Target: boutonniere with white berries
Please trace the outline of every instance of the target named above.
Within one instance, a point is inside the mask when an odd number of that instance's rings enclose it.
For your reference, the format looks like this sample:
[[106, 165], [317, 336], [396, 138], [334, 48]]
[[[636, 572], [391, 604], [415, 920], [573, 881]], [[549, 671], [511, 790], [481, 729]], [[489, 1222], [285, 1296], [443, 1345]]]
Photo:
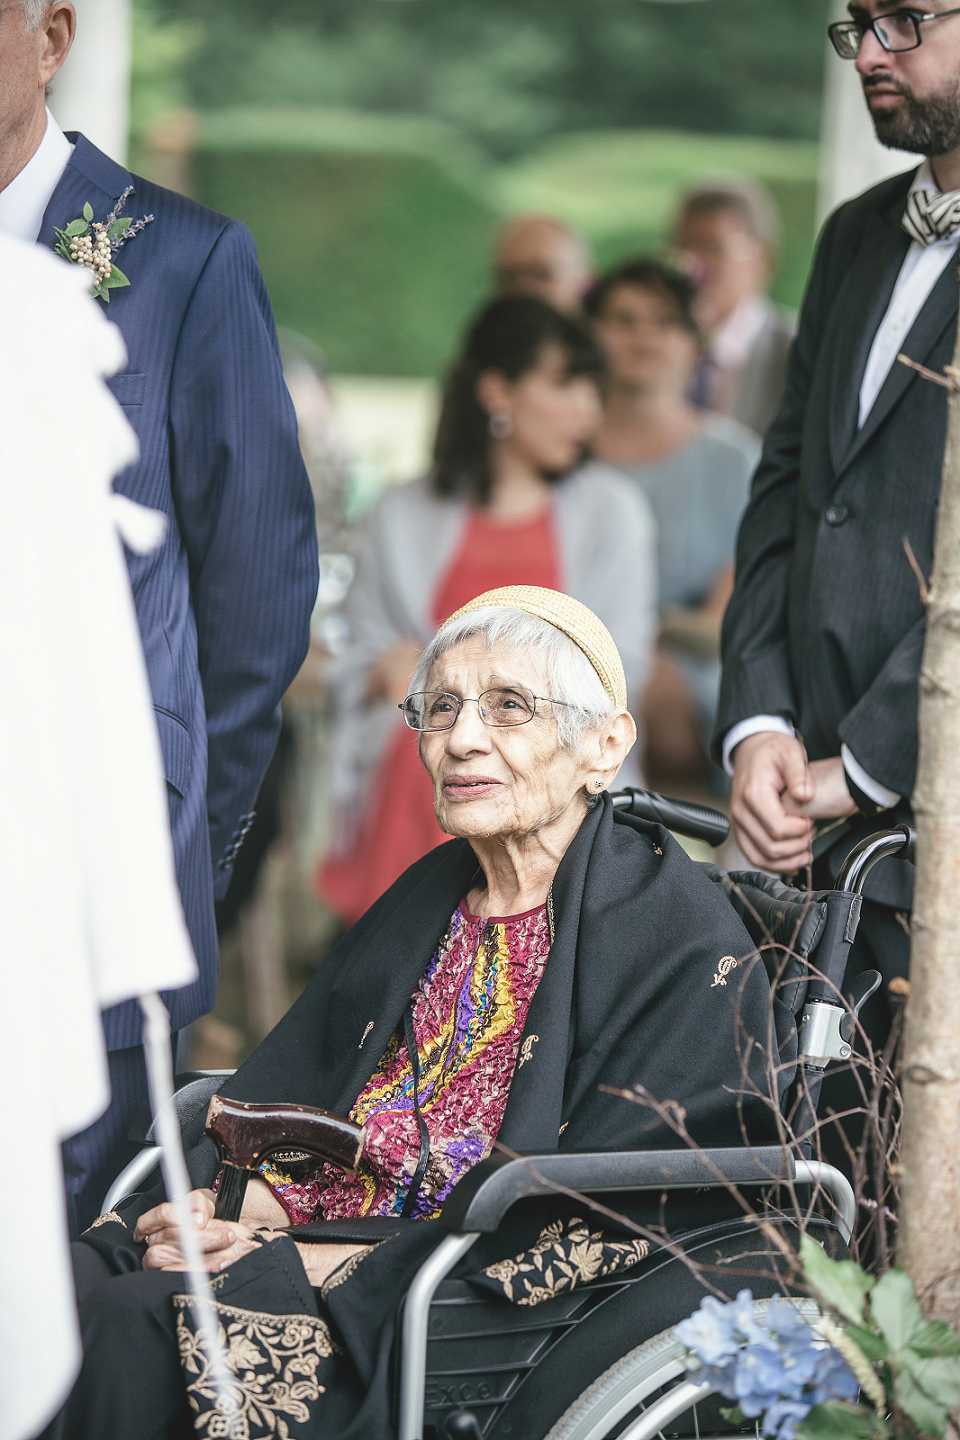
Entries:
[[89, 270], [93, 276], [92, 295], [109, 303], [111, 289], [129, 286], [130, 281], [114, 262], [120, 249], [155, 219], [152, 213], [134, 221], [119, 214], [134, 189], [132, 185], [127, 187], [104, 222], [94, 221], [92, 205], [84, 203], [82, 216], [72, 221], [62, 230], [56, 230], [55, 252], [70, 262]]

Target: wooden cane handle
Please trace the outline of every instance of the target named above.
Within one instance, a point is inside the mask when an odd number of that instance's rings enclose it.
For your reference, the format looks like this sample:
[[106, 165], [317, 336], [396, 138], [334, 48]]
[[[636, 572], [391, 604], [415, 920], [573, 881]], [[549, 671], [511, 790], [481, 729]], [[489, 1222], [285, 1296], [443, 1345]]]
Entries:
[[253, 1172], [276, 1151], [282, 1149], [298, 1150], [348, 1171], [355, 1170], [364, 1152], [365, 1128], [348, 1119], [315, 1107], [280, 1103], [246, 1103], [214, 1094], [209, 1103], [204, 1129], [215, 1145], [221, 1162]]

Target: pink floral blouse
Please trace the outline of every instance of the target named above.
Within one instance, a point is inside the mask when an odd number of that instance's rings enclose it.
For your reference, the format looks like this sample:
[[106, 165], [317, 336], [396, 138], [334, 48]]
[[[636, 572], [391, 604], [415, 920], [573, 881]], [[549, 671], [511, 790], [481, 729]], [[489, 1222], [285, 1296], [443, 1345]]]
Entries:
[[[485, 920], [472, 915], [461, 901], [412, 998], [413, 1027], [420, 1068], [420, 1108], [430, 1134], [430, 1159], [411, 1215], [425, 1219], [438, 1213], [454, 1185], [471, 1167], [490, 1154], [503, 1119], [530, 1004], [544, 972], [550, 943], [546, 906], [518, 916]], [[419, 1159], [420, 1142], [413, 1102], [413, 1074], [400, 1026], [350, 1114], [367, 1128], [367, 1149], [357, 1173], [350, 1176], [327, 1164], [297, 1179], [268, 1161], [260, 1169], [293, 1223], [371, 1215], [399, 1215]]]

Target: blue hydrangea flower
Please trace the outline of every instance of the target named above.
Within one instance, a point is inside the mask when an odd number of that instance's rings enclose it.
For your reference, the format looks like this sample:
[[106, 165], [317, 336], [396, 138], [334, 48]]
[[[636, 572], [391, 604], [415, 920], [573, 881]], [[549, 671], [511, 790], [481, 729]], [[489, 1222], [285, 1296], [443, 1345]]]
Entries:
[[816, 1364], [812, 1385], [812, 1403], [816, 1404], [835, 1399], [855, 1403], [858, 1398], [859, 1384], [843, 1358], [833, 1347], [827, 1346], [816, 1350]]
[[749, 1342], [741, 1349], [736, 1365], [734, 1392], [743, 1413], [750, 1417], [759, 1416], [778, 1398], [800, 1398], [804, 1383], [794, 1384], [789, 1358], [774, 1340], [766, 1338]]
[[675, 1327], [675, 1335], [705, 1366], [712, 1367], [720, 1366], [735, 1356], [740, 1347], [741, 1339], [736, 1333], [734, 1306], [719, 1301], [713, 1297], [705, 1297], [697, 1311]]
[[794, 1440], [795, 1429], [815, 1405], [829, 1399], [856, 1401], [859, 1385], [839, 1353], [820, 1339], [792, 1305], [778, 1297], [770, 1303], [765, 1326], [758, 1323], [753, 1311], [753, 1293], [744, 1289], [733, 1302], [723, 1303], [712, 1297], [705, 1298], [697, 1312], [675, 1328], [675, 1334], [699, 1362], [698, 1377], [709, 1381], [718, 1393], [737, 1402], [746, 1417], [763, 1416], [763, 1433], [779, 1440]]
[[777, 1440], [793, 1440], [796, 1429], [800, 1422], [805, 1419], [812, 1407], [809, 1402], [788, 1399], [778, 1401], [769, 1407], [764, 1417], [762, 1428], [764, 1435], [775, 1436]]

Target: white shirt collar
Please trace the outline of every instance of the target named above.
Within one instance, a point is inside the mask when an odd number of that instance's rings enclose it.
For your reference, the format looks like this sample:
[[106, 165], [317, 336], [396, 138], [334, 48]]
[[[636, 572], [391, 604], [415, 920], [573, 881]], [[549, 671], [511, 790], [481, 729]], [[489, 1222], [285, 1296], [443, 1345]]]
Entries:
[[31, 243], [37, 242], [45, 211], [75, 148], [69, 141], [47, 108], [47, 126], [39, 147], [24, 167], [0, 193], [0, 232]]

